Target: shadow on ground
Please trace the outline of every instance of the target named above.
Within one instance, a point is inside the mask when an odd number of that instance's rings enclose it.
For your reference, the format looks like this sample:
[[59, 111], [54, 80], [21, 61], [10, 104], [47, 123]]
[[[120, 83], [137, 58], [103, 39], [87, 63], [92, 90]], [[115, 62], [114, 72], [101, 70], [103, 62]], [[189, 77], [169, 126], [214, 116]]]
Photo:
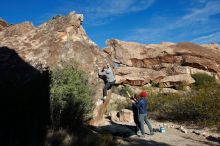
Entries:
[[216, 144], [220, 145], [220, 139], [218, 139], [218, 140], [212, 137], [207, 137], [206, 139], [213, 142], [218, 143]]
[[[209, 146], [216, 146], [220, 144], [220, 142], [215, 139], [211, 139], [211, 138], [210, 139], [209, 138], [206, 138], [207, 140], [209, 140], [209, 141], [205, 141], [205, 140], [196, 140], [190, 137], [183, 136], [183, 138], [191, 140], [201, 144], [209, 145]], [[219, 143], [219, 144], [216, 144]], [[209, 141], [211, 141], [209, 142]]]
[[118, 124], [111, 122], [110, 125], [101, 126], [95, 127], [89, 127], [92, 129], [100, 133], [108, 133], [112, 134], [115, 138], [117, 142], [120, 146], [145, 146], [143, 145], [152, 146], [171, 146], [169, 145], [164, 143], [158, 142], [151, 140], [146, 140], [137, 136], [135, 131], [136, 127], [135, 126], [131, 126]]
[[100, 133], [111, 133], [113, 136], [117, 136], [125, 138], [129, 137], [133, 135], [136, 135], [135, 128], [135, 126], [130, 126], [118, 124], [112, 122], [108, 125], [100, 126], [96, 127], [92, 126], [90, 128]]
[[128, 140], [126, 144], [120, 144], [120, 146], [172, 146], [164, 143], [158, 142], [151, 140], [137, 139], [130, 139], [132, 140]]
[[0, 47], [0, 106], [0, 113], [1, 117], [0, 124], [0, 146], [42, 146], [45, 140], [47, 126], [49, 123], [49, 94], [50, 76], [48, 71], [39, 70], [35, 68], [26, 62], [12, 49], [5, 47]]

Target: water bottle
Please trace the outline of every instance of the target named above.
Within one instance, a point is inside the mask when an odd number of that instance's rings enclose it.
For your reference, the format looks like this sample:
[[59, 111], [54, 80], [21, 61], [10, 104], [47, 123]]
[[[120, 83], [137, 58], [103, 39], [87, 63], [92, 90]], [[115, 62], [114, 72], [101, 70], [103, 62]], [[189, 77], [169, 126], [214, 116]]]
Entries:
[[164, 127], [160, 127], [160, 131], [161, 133], [165, 133], [165, 128]]

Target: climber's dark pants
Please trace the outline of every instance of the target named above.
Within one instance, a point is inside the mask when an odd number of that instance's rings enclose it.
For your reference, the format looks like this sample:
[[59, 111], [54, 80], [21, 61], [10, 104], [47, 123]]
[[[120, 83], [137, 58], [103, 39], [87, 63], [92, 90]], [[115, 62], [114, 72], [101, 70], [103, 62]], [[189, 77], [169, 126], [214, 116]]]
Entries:
[[107, 82], [104, 87], [103, 90], [103, 97], [106, 96], [107, 96], [107, 90], [111, 89], [111, 88], [115, 83], [115, 81], [111, 82]]

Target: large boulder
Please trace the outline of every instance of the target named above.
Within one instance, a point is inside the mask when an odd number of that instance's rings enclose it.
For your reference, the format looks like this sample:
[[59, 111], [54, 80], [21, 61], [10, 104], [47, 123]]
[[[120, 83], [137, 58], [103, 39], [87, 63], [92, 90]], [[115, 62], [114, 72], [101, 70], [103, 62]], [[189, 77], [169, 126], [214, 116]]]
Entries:
[[83, 16], [72, 12], [66, 16], [58, 16], [49, 21], [44, 23], [38, 27], [33, 26], [31, 22], [26, 22], [9, 26], [0, 31], [0, 47], [4, 46], [14, 50], [18, 53], [18, 55], [32, 66], [36, 66], [36, 64], [43, 64], [43, 66], [48, 66], [53, 69], [53, 68], [62, 67], [65, 65], [75, 65], [88, 73], [90, 77], [89, 82], [93, 84], [97, 84], [98, 80], [96, 66], [103, 63], [103, 56], [100, 52], [98, 46], [93, 42], [92, 42], [86, 34], [82, 26]]
[[[44, 23], [38, 27], [33, 26], [32, 22], [26, 22], [19, 24], [11, 25], [7, 25], [4, 21], [0, 21], [0, 47], [3, 48], [7, 47], [7, 48], [15, 51], [24, 62], [35, 68], [40, 64], [44, 67], [49, 67], [50, 69], [61, 68], [65, 67], [67, 65], [71, 65], [80, 69], [84, 70], [88, 75], [88, 83], [91, 84], [96, 92], [96, 95], [93, 97], [96, 101], [102, 94], [103, 81], [98, 79], [97, 72], [97, 66], [102, 65], [104, 61], [105, 56], [101, 52], [96, 44], [92, 41], [88, 37], [82, 26], [83, 19], [83, 15], [72, 12], [66, 16], [57, 16], [47, 22]], [[0, 63], [4, 63], [4, 61]], [[7, 61], [7, 59], [4, 60]]]
[[127, 123], [133, 123], [134, 121], [133, 116], [133, 112], [130, 110], [126, 109], [122, 109], [119, 113], [119, 118], [120, 122]]
[[118, 124], [125, 125], [135, 125], [134, 120], [133, 111], [132, 111], [128, 109], [122, 109], [119, 111], [111, 111], [110, 113], [111, 121]]

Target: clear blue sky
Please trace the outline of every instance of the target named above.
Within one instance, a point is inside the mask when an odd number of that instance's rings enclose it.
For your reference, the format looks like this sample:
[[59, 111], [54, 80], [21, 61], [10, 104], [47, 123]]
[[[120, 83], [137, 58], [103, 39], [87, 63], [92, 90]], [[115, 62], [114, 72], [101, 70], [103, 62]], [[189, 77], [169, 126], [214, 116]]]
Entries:
[[199, 43], [206, 43], [215, 42], [220, 44], [220, 0], [2, 0], [0, 7], [0, 17], [13, 24], [25, 21], [32, 21], [35, 27], [57, 15], [65, 15], [72, 11], [84, 14], [85, 20], [84, 18], [83, 26], [91, 39], [101, 47], [105, 47], [105, 42], [107, 39], [116, 38], [121, 40], [138, 42], [143, 43], [158, 43], [166, 41], [173, 42], [184, 42], [189, 41]]

